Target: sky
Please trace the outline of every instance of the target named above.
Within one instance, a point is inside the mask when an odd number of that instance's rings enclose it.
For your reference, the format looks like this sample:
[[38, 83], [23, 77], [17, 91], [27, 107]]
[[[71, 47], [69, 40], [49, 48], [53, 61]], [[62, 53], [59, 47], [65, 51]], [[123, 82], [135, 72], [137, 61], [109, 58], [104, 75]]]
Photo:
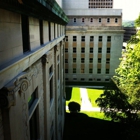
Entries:
[[140, 13], [140, 0], [114, 0], [114, 7], [112, 8], [117, 9], [122, 9], [123, 19], [124, 20], [135, 20], [137, 17], [138, 19], [138, 17]]

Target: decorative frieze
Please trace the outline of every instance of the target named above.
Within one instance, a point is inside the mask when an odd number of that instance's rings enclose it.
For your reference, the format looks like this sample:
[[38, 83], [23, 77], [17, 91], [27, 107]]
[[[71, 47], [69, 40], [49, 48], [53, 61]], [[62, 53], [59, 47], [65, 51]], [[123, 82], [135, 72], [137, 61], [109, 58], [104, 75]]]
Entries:
[[16, 93], [23, 94], [20, 96], [23, 96], [25, 100], [25, 93], [30, 85], [32, 77], [32, 76], [37, 77], [37, 76], [39, 73], [39, 67], [35, 65], [30, 68], [31, 69], [26, 70], [26, 72], [22, 72], [21, 74], [16, 77], [15, 78], [15, 79], [10, 82], [1, 89], [0, 90], [0, 107], [5, 108], [5, 107], [8, 108], [11, 106], [14, 106], [16, 103]]

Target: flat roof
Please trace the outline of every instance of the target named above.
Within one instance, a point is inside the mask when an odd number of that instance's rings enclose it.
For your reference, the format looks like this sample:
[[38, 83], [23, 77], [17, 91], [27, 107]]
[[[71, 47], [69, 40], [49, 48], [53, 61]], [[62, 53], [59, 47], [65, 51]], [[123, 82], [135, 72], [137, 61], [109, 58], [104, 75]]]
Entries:
[[122, 9], [63, 9], [66, 15], [69, 16], [91, 16], [89, 15], [96, 16], [121, 16], [122, 14]]

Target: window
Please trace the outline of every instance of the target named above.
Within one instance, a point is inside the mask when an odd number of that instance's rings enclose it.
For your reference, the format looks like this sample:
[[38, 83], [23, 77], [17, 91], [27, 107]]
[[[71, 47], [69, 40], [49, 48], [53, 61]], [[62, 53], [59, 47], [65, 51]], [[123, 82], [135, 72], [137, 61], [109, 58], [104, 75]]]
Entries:
[[109, 74], [109, 69], [106, 69], [106, 74]]
[[84, 18], [82, 18], [82, 22], [84, 22]]
[[73, 78], [74, 81], [78, 80], [76, 79], [78, 78]]
[[85, 48], [81, 48], [81, 53], [84, 53], [85, 52]]
[[53, 78], [52, 76], [49, 82], [50, 88], [50, 103], [52, 101], [53, 97], [53, 86], [54, 88], [53, 82]]
[[65, 59], [65, 63], [68, 63], [68, 59]]
[[109, 79], [105, 79], [105, 81], [109, 81]]
[[41, 45], [44, 44], [43, 35], [43, 21], [41, 20], [39, 20], [39, 24], [40, 36], [40, 43]]
[[23, 52], [26, 52], [30, 50], [30, 46], [29, 33], [29, 21], [27, 16], [23, 15], [21, 16], [22, 28], [22, 36], [23, 48]]
[[76, 68], [73, 68], [73, 73], [76, 73]]
[[101, 81], [102, 80], [98, 78], [97, 81]]
[[106, 64], [109, 64], [110, 62], [110, 58], [106, 58]]
[[98, 53], [102, 53], [102, 48], [98, 48]]
[[92, 81], [92, 78], [89, 78], [89, 81]]
[[39, 115], [38, 106], [34, 111], [29, 121], [30, 131], [30, 140], [32, 140], [39, 139], [39, 135], [38, 128], [39, 127], [38, 120], [38, 113]]
[[118, 18], [115, 18], [115, 23], [119, 22], [118, 21]]
[[30, 110], [31, 107], [37, 98], [37, 87], [30, 97], [28, 101], [28, 109]]
[[68, 73], [68, 69], [65, 69], [65, 73]]
[[68, 40], [68, 36], [65, 36], [66, 43]]
[[94, 70], [90, 68], [89, 71], [89, 73], [92, 73], [93, 71]]
[[98, 58], [98, 63], [101, 63], [101, 58]]
[[111, 36], [107, 36], [107, 42], [111, 42]]
[[90, 22], [93, 22], [93, 18], [90, 18]]
[[84, 73], [84, 69], [81, 69], [81, 73]]
[[65, 52], [68, 52], [68, 48], [65, 48]]
[[59, 74], [60, 76], [59, 67], [59, 63], [57, 66], [57, 76], [58, 80], [57, 78], [58, 81], [60, 77]]
[[101, 74], [101, 69], [97, 69], [97, 73], [100, 74]]
[[56, 24], [54, 22], [54, 38], [56, 38], [56, 30], [55, 27], [56, 29]]
[[76, 18], [74, 18], [74, 22], [76, 22]]
[[107, 48], [107, 53], [110, 53], [110, 48]]
[[94, 36], [90, 36], [90, 42], [94, 41]]
[[73, 53], [76, 53], [76, 48], [73, 48]]
[[93, 63], [93, 58], [89, 58], [89, 63]]
[[59, 58], [59, 54], [57, 57], [57, 58], [58, 63], [60, 59]]
[[73, 58], [73, 63], [76, 63], [76, 58]]
[[77, 41], [77, 36], [73, 36], [73, 40], [74, 42]]
[[51, 79], [49, 79], [50, 93], [50, 103], [53, 97], [53, 65], [51, 65], [49, 69], [49, 78]]
[[90, 53], [93, 53], [93, 48], [90, 48]]
[[49, 41], [51, 41], [51, 24], [52, 23], [48, 22], [49, 32]]
[[50, 78], [52, 74], [53, 76], [53, 65], [51, 65], [49, 69], [49, 72]]
[[38, 100], [37, 95], [38, 89], [36, 88], [34, 92], [32, 94], [28, 100], [28, 106], [30, 121], [29, 119], [30, 133], [30, 139], [39, 139], [38, 126], [39, 126], [38, 121], [39, 112], [38, 107]]
[[110, 21], [110, 18], [107, 18], [107, 23], [111, 22]]
[[101, 18], [99, 18], [99, 23], [101, 23]]
[[81, 77], [81, 81], [84, 81], [86, 79], [82, 78]]
[[84, 63], [85, 61], [85, 59], [83, 58], [81, 58], [81, 63]]
[[81, 36], [81, 41], [84, 42], [85, 40], [85, 36]]
[[98, 41], [101, 42], [102, 42], [102, 36], [99, 36]]
[[66, 78], [64, 79], [67, 81], [70, 79]]

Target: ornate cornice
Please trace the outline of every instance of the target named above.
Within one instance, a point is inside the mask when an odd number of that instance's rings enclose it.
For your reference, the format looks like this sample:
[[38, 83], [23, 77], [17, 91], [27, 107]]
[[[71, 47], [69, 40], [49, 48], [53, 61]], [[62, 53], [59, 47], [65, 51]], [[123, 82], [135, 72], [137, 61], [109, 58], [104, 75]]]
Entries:
[[8, 84], [1, 89], [0, 92], [0, 107], [3, 108], [8, 108], [12, 106], [15, 106], [16, 104], [16, 94], [17, 92], [21, 94], [26, 92], [28, 88], [29, 84], [30, 83], [28, 78], [27, 73], [23, 73], [20, 75]]
[[23, 14], [44, 20], [46, 20], [60, 24], [66, 25], [68, 21], [68, 19], [64, 12], [63, 11], [59, 6], [56, 1], [44, 0], [1, 0], [0, 3], [0, 8], [4, 9], [18, 13]]

